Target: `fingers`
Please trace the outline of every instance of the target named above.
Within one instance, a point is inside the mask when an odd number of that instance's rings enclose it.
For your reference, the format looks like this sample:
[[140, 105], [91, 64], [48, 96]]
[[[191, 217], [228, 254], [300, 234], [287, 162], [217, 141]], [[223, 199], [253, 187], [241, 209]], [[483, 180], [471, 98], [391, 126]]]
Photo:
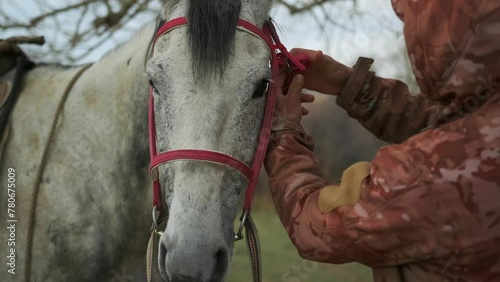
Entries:
[[311, 60], [311, 63], [319, 62], [323, 57], [323, 52], [321, 51], [312, 50], [299, 48], [293, 48], [290, 52], [290, 54], [295, 55], [300, 54], [304, 54], [308, 56]]
[[[300, 102], [303, 103], [309, 103], [313, 102], [315, 98], [314, 95], [310, 94], [301, 94]], [[302, 115], [305, 116], [309, 114], [310, 112], [309, 110], [302, 106]]]
[[309, 55], [313, 55], [317, 52], [321, 52], [319, 51], [307, 49], [297, 48], [292, 48], [294, 49], [290, 50], [290, 54], [294, 55], [301, 54], [299, 53], [305, 54], [311, 56]]
[[[276, 112], [287, 117], [289, 119], [295, 122], [300, 122], [301, 117], [309, 114], [309, 110], [303, 107], [302, 107], [301, 103], [309, 103], [313, 101], [315, 97], [310, 94], [302, 94], [302, 92], [304, 81], [304, 76], [298, 73], [291, 81], [288, 87], [288, 91], [286, 95], [283, 95], [279, 90], [276, 96], [276, 102], [275, 106]], [[281, 75], [277, 80], [277, 85], [283, 85], [285, 79], [285, 75]]]
[[303, 94], [305, 93], [301, 94], [301, 98], [300, 99], [301, 103], [310, 103], [314, 101], [315, 99], [314, 95], [310, 94]]

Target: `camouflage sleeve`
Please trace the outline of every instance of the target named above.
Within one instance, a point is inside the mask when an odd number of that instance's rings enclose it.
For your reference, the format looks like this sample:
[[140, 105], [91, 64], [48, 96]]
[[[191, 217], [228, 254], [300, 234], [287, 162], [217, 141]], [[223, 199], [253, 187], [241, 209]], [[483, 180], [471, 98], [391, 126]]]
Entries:
[[[485, 148], [500, 148], [499, 131], [489, 130], [499, 125], [498, 113], [494, 109], [490, 111], [478, 113], [476, 117], [457, 121], [417, 135], [400, 144], [383, 147], [372, 161], [358, 188], [357, 198], [354, 202], [349, 196], [335, 195], [336, 199], [329, 199], [326, 205], [321, 206], [321, 197], [331, 197], [332, 193], [322, 193], [326, 189], [333, 190], [320, 170], [318, 157], [311, 151], [313, 141], [302, 132], [294, 130], [274, 133], [265, 163], [269, 178], [269, 183], [277, 212], [292, 241], [302, 257], [315, 261], [333, 263], [359, 262], [372, 267], [391, 266], [429, 259], [444, 260], [460, 250], [464, 264], [481, 258], [497, 258], [496, 248], [484, 248], [488, 243], [499, 239], [500, 226], [496, 217], [500, 211], [497, 204], [500, 199], [500, 180], [497, 173], [500, 169], [499, 151]], [[346, 203], [339, 202], [338, 198], [349, 199]], [[493, 106], [497, 107], [500, 99], [496, 99]], [[474, 186], [482, 189], [473, 190]], [[493, 265], [498, 260], [492, 259]]]
[[399, 143], [416, 134], [425, 129], [439, 125], [444, 118], [446, 109], [445, 106], [427, 99], [421, 94], [413, 95], [410, 93], [407, 85], [400, 81], [392, 79], [386, 79], [375, 76], [374, 72], [368, 71], [371, 64], [372, 60], [361, 57], [353, 69], [352, 73], [343, 89], [337, 99], [337, 104], [346, 110], [349, 115], [357, 120], [368, 130], [378, 138], [390, 143]]

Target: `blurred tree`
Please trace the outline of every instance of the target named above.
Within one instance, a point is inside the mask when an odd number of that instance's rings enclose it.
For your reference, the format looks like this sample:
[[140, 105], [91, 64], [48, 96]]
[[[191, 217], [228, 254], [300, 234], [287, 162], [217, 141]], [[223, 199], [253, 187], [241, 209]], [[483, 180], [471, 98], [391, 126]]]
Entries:
[[144, 18], [151, 19], [155, 12], [154, 6], [158, 7], [158, 1], [148, 0], [80, 0], [60, 1], [54, 0], [50, 1], [42, 0], [20, 0], [18, 1], [1, 1], [0, 6], [0, 31], [14, 33], [42, 34], [46, 36], [50, 53], [53, 58], [43, 58], [49, 60], [58, 61], [75, 62], [87, 56], [104, 43], [114, 39], [116, 34], [124, 31], [130, 33], [129, 28], [136, 26], [138, 20], [142, 25]]
[[[31, 35], [39, 35], [43, 32], [47, 39], [49, 50], [53, 58], [44, 57], [45, 60], [50, 59], [69, 63], [79, 61], [93, 52], [104, 43], [114, 40], [116, 45], [125, 41], [131, 30], [136, 30], [139, 26], [152, 19], [159, 9], [162, 1], [156, 0], [69, 0], [65, 1], [51, 0], [18, 0], [0, 2], [0, 32], [14, 34], [27, 33]], [[341, 25], [328, 14], [329, 6], [339, 2], [347, 2], [340, 0], [276, 0], [276, 5], [286, 8], [291, 15], [310, 14], [322, 27], [327, 23], [335, 25]], [[350, 10], [355, 12], [356, 0], [347, 0], [353, 3]]]

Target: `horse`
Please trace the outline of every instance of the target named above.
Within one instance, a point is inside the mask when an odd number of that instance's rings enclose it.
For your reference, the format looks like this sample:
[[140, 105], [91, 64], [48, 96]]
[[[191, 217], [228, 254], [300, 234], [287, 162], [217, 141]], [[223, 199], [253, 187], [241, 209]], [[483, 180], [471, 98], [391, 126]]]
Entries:
[[[23, 88], [10, 118], [10, 125], [1, 162], [0, 178], [3, 184], [15, 173], [15, 224], [14, 237], [15, 275], [7, 274], [12, 281], [23, 281], [23, 275], [32, 281], [144, 281], [145, 252], [151, 223], [151, 203], [147, 117], [150, 84], [155, 98], [156, 143], [158, 152], [186, 148], [220, 151], [250, 165], [258, 142], [265, 102], [262, 84], [270, 79], [269, 48], [262, 40], [247, 32], [238, 31], [236, 24], [240, 18], [260, 27], [267, 21], [272, 2], [267, 0], [163, 0], [159, 16], [164, 21], [186, 16], [189, 24], [171, 31], [157, 40], [153, 52], [150, 45], [157, 26], [156, 21], [146, 25], [129, 41], [90, 66], [65, 66], [54, 64], [39, 64], [25, 75]], [[172, 281], [223, 281], [227, 275], [233, 248], [233, 226], [247, 179], [236, 170], [213, 163], [194, 161], [181, 161], [162, 165], [157, 172], [164, 192], [162, 200], [170, 210], [168, 223], [157, 247], [160, 251], [159, 264], [165, 279]], [[39, 180], [31, 256], [27, 258], [28, 225], [37, 173], [43, 158], [47, 161]], [[3, 209], [8, 205], [7, 193], [1, 193], [0, 200]], [[1, 231], [0, 242], [7, 242], [12, 235]], [[31, 258], [31, 270], [26, 275], [25, 262]], [[11, 267], [3, 263], [0, 269], [5, 274]], [[3, 223], [8, 220], [6, 213], [2, 212], [0, 218]], [[53, 122], [56, 130], [50, 131]], [[64, 105], [57, 109], [63, 99]]]

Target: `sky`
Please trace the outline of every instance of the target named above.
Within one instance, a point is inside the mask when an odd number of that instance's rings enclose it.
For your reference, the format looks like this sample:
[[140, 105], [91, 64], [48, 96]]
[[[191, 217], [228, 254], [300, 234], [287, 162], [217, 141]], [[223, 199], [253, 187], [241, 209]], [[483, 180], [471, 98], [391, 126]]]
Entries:
[[[401, 78], [400, 65], [406, 60], [404, 43], [402, 35], [402, 24], [393, 11], [390, 0], [357, 0], [357, 13], [353, 15], [349, 13], [353, 4], [349, 1], [340, 1], [336, 4], [325, 6], [324, 11], [315, 8], [315, 17], [308, 15], [290, 15], [285, 7], [276, 5], [271, 12], [271, 16], [281, 29], [280, 35], [283, 42], [289, 49], [297, 47], [320, 50], [347, 65], [353, 65], [359, 56], [371, 57], [375, 59], [374, 67], [379, 75], [391, 77]], [[7, 11], [16, 17], [25, 18], [38, 14], [42, 11], [66, 3], [66, 0], [49, 0], [44, 2], [44, 6], [35, 5], [35, 0], [2, 0], [0, 4], [0, 9]], [[89, 56], [77, 63], [85, 63], [97, 60], [104, 54], [129, 38], [145, 23], [149, 21], [148, 15], [129, 24], [127, 29], [118, 33]], [[62, 40], [53, 27], [54, 22], [46, 22], [39, 28], [35, 32], [46, 36], [47, 40]], [[60, 20], [63, 26], [70, 29], [77, 24], [70, 17]], [[324, 12], [337, 23], [337, 27], [327, 23], [323, 28], [318, 27], [325, 24]], [[14, 34], [14, 31], [4, 32], [0, 37], [5, 38]], [[44, 56], [44, 59], [58, 60], [49, 56]], [[16, 35], [26, 31], [20, 30], [15, 30]], [[153, 13], [151, 20], [155, 19]], [[51, 50], [46, 50], [47, 55]]]

